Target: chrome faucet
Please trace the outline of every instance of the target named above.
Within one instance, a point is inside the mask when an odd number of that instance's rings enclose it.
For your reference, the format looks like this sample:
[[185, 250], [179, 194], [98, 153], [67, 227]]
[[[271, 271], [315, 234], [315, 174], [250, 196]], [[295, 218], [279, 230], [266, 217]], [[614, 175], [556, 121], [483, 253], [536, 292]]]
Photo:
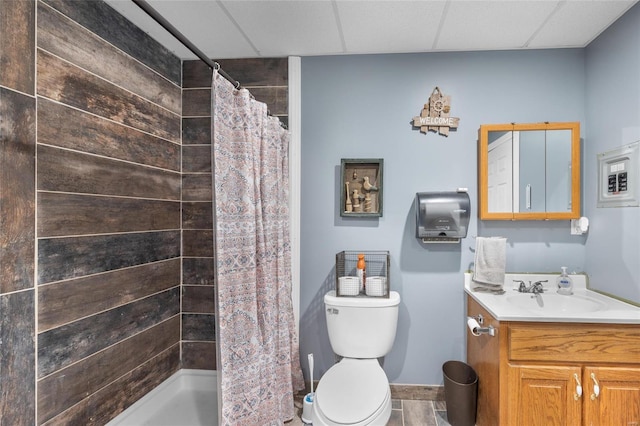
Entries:
[[514, 280], [514, 282], [519, 282], [518, 292], [524, 293], [528, 293], [539, 294], [544, 292], [544, 288], [542, 283], [548, 282], [548, 280], [535, 281], [532, 285], [530, 280], [528, 288], [524, 282], [525, 281], [519, 280]]

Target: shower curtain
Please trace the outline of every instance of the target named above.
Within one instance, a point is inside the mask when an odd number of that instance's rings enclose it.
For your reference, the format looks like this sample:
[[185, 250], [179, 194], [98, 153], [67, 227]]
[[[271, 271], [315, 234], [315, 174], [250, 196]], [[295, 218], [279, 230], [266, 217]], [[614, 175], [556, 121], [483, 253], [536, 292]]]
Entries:
[[216, 261], [218, 372], [221, 382], [221, 417], [223, 425], [280, 425], [294, 416], [294, 393], [304, 387], [294, 320], [291, 291], [290, 246], [288, 200], [288, 155], [289, 133], [279, 125], [279, 120], [268, 116], [266, 105], [253, 99], [246, 89], [236, 90], [232, 84], [214, 71], [212, 90], [212, 136], [214, 215], [214, 248]]

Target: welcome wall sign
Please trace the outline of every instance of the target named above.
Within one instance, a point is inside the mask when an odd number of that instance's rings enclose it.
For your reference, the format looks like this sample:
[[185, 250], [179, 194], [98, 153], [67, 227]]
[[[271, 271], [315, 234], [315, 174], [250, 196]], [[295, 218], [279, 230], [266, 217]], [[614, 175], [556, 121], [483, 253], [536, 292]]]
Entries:
[[450, 117], [451, 101], [451, 97], [442, 93], [438, 87], [435, 87], [429, 99], [428, 103], [424, 104], [424, 107], [421, 112], [420, 116], [413, 118], [413, 127], [419, 127], [421, 132], [426, 134], [429, 131], [436, 132], [444, 136], [448, 136], [449, 130], [457, 128], [460, 119], [456, 117]]

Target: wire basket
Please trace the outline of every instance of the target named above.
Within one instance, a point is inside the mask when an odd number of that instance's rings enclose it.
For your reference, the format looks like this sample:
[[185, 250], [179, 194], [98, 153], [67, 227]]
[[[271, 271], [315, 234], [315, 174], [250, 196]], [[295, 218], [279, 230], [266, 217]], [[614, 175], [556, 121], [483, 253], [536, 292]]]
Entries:
[[[390, 257], [388, 251], [343, 251], [336, 254], [336, 296], [350, 296], [389, 297], [390, 287], [389, 275]], [[364, 254], [366, 277], [372, 277], [372, 285], [370, 289], [367, 289], [367, 278], [362, 286], [357, 280], [358, 290], [356, 293], [354, 281], [351, 277], [357, 278], [357, 263], [359, 254]]]

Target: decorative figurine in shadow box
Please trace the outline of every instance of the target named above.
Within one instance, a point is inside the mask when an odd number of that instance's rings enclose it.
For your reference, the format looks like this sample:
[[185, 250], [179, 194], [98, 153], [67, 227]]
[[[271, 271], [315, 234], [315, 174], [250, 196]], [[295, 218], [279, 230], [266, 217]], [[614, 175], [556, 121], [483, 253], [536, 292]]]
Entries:
[[341, 159], [340, 215], [343, 217], [381, 217], [383, 212], [383, 159]]

